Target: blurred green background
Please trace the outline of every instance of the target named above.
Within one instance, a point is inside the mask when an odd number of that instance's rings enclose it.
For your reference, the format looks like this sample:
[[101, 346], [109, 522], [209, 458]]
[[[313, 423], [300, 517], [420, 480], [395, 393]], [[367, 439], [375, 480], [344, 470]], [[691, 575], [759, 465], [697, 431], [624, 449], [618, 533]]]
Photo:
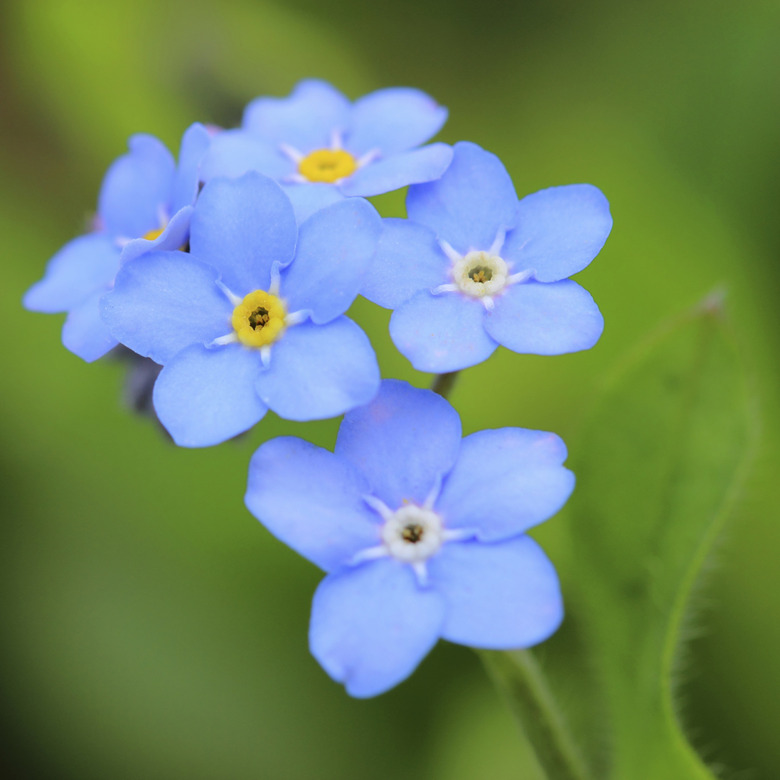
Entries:
[[[20, 778], [482, 778], [538, 777], [511, 719], [470, 650], [441, 643], [409, 681], [377, 700], [352, 701], [318, 667], [306, 649], [309, 603], [319, 572], [271, 538], [242, 506], [247, 462], [256, 445], [275, 434], [294, 433], [332, 447], [337, 420], [303, 426], [268, 419], [241, 441], [202, 451], [176, 450], [151, 425], [120, 407], [122, 366], [108, 360], [87, 366], [59, 345], [61, 318], [23, 312], [19, 299], [61, 244], [83, 231], [105, 170], [135, 131], [153, 132], [175, 150], [182, 132], [193, 120], [237, 125], [244, 103], [260, 94], [285, 95], [302, 77], [325, 77], [352, 97], [386, 85], [421, 87], [451, 110], [441, 141], [473, 140], [503, 158], [520, 195], [553, 185], [590, 181], [606, 192], [616, 224], [604, 252], [578, 279], [594, 296], [606, 317], [606, 333], [593, 351], [550, 359], [499, 352], [487, 363], [465, 372], [452, 396], [467, 430], [514, 425], [557, 431], [575, 449], [578, 431], [606, 370], [658, 323], [719, 287], [726, 288], [729, 316], [759, 401], [761, 439], [758, 455], [702, 591], [684, 680], [678, 692], [690, 738], [709, 760], [740, 777], [771, 780], [780, 774], [780, 576], [778, 367], [780, 259], [780, 4], [707, 0], [595, 3], [449, 0], [366, 2], [204, 2], [22, 0], [0, 3], [0, 232], [4, 240], [0, 317], [4, 337], [0, 435], [2, 657], [2, 774]], [[354, 312], [377, 346], [384, 375], [429, 383], [393, 351], [386, 333], [388, 314], [359, 303]], [[402, 214], [401, 195], [376, 199], [385, 215]], [[554, 534], [547, 550], [556, 559]]]

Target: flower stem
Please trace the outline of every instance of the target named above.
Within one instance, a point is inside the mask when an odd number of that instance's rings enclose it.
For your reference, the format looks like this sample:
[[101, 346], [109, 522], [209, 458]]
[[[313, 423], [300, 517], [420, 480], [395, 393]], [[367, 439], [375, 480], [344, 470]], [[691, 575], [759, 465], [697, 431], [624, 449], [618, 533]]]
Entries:
[[454, 386], [459, 373], [459, 371], [445, 373], [436, 375], [431, 387], [432, 390], [446, 399]]
[[490, 676], [509, 704], [536, 755], [537, 760], [550, 780], [589, 780], [592, 776], [568, 728], [543, 672], [533, 654], [529, 650], [505, 651], [477, 651]]

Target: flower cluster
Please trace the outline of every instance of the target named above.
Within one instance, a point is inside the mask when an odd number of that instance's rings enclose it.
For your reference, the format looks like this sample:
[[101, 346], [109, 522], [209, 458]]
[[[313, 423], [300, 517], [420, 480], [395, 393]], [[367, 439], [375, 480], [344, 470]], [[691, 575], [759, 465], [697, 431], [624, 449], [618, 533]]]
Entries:
[[[591, 348], [601, 335], [604, 320], [590, 295], [569, 277], [585, 268], [600, 251], [612, 226], [607, 201], [598, 189], [586, 184], [555, 187], [519, 199], [500, 159], [471, 142], [425, 144], [444, 124], [448, 111], [417, 89], [383, 89], [351, 102], [327, 83], [311, 80], [300, 83], [288, 98], [259, 97], [248, 105], [240, 129], [190, 127], [182, 138], [178, 164], [162, 143], [146, 134], [131, 138], [129, 152], [111, 164], [101, 187], [93, 230], [63, 246], [23, 300], [29, 310], [67, 313], [62, 336], [65, 347], [90, 362], [120, 345], [154, 364], [153, 410], [178, 446], [213, 446], [252, 428], [270, 409], [284, 419], [304, 421], [344, 415], [334, 453], [286, 436], [263, 443], [251, 459], [246, 505], [271, 532], [328, 573], [314, 596], [310, 634], [311, 651], [329, 674], [355, 696], [375, 696], [406, 678], [439, 638], [483, 648], [523, 648], [548, 638], [562, 619], [562, 599], [553, 565], [525, 532], [558, 511], [573, 489], [574, 477], [563, 465], [567, 449], [555, 434], [514, 428], [481, 431], [461, 439], [459, 415], [441, 395], [382, 378], [370, 340], [346, 314], [358, 294], [392, 311], [389, 334], [397, 348], [419, 370], [441, 374], [484, 362], [500, 344], [515, 352], [551, 355]], [[407, 219], [383, 219], [365, 198], [407, 186]]]

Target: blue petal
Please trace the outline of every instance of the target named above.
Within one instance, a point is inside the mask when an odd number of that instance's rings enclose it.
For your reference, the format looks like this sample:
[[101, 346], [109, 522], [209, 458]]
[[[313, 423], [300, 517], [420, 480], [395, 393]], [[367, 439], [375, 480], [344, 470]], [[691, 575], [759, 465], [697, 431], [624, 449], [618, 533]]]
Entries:
[[516, 225], [518, 201], [512, 182], [501, 161], [494, 155], [469, 142], [460, 142], [455, 145], [452, 164], [438, 181], [410, 187], [406, 203], [408, 218], [432, 228], [439, 238], [448, 241], [459, 253], [464, 254], [471, 250], [486, 250], [491, 247], [499, 231], [512, 229]]
[[188, 243], [191, 219], [194, 210], [192, 206], [186, 206], [173, 215], [163, 231], [156, 239], [150, 240], [139, 238], [129, 241], [122, 249], [120, 261], [123, 265], [141, 255], [154, 250], [180, 250]]
[[33, 285], [25, 294], [22, 304], [29, 310], [51, 313], [70, 310], [81, 303], [95, 290], [106, 289], [114, 278], [119, 267], [120, 250], [105, 233], [92, 233], [74, 239], [61, 248], [49, 261], [44, 278]]
[[244, 116], [243, 128], [275, 144], [286, 144], [303, 153], [331, 146], [331, 135], [334, 130], [345, 130], [349, 119], [350, 103], [341, 93], [325, 82], [316, 80], [306, 80], [299, 83], [288, 98], [258, 98], [247, 106]]
[[363, 199], [350, 198], [318, 211], [300, 226], [294, 261], [281, 273], [281, 295], [286, 300], [289, 311], [308, 310], [314, 323], [324, 323], [332, 320], [345, 312], [357, 296], [364, 275], [374, 255], [382, 228], [382, 221], [373, 206]]
[[195, 123], [186, 130], [183, 136], [179, 153], [178, 167], [174, 176], [170, 208], [173, 214], [185, 206], [189, 206], [194, 203], [198, 193], [200, 177], [200, 167], [205, 154], [209, 148], [211, 137], [207, 129], [201, 123]]
[[430, 290], [449, 281], [448, 276], [449, 261], [438, 244], [433, 233], [427, 228], [405, 219], [383, 219], [384, 230], [380, 238], [375, 257], [364, 279], [360, 293], [369, 300], [383, 307], [393, 309], [398, 307], [420, 290]]
[[275, 262], [285, 265], [293, 259], [297, 235], [295, 216], [289, 200], [276, 182], [257, 173], [249, 173], [236, 180], [216, 179], [206, 184], [199, 197], [192, 219], [190, 234], [190, 250], [193, 255], [217, 269], [225, 285], [235, 294], [242, 297], [255, 289], [268, 290], [271, 282], [271, 269]]
[[393, 312], [390, 322], [390, 335], [395, 345], [417, 370], [438, 373], [444, 373], [470, 367], [486, 360], [497, 348], [497, 343], [486, 334], [483, 324], [485, 309], [479, 301], [466, 298], [458, 293], [445, 293], [436, 296], [422, 290]]
[[442, 176], [452, 160], [453, 149], [445, 144], [437, 143], [412, 151], [399, 153], [367, 164], [342, 182], [339, 187], [345, 195], [367, 197], [393, 191], [411, 184], [429, 182]]
[[597, 342], [603, 330], [603, 317], [589, 293], [572, 280], [551, 283], [528, 282], [512, 285], [505, 294], [496, 299], [494, 308], [485, 319], [485, 329], [498, 343], [515, 352], [548, 355], [562, 354], [590, 348]]
[[373, 149], [378, 149], [385, 156], [408, 150], [424, 143], [439, 131], [447, 119], [447, 109], [439, 105], [429, 96], [420, 90], [409, 88], [388, 88], [373, 92], [357, 100], [352, 109], [349, 133], [344, 141], [345, 148], [359, 156]]
[[99, 302], [104, 290], [97, 290], [69, 312], [62, 330], [62, 342], [66, 348], [87, 362], [93, 362], [104, 355], [117, 345], [117, 341], [113, 338], [100, 318]]
[[525, 197], [519, 203], [517, 227], [508, 236], [501, 254], [506, 260], [513, 262], [512, 272], [534, 269], [537, 281], [554, 282], [568, 277], [584, 269], [601, 250], [611, 230], [612, 220], [608, 202], [599, 189], [589, 184], [579, 184], [549, 188]]
[[526, 535], [493, 545], [473, 542], [447, 544], [427, 562], [430, 583], [446, 600], [446, 617], [441, 636], [450, 641], [474, 647], [494, 649], [524, 648], [545, 640], [558, 628], [564, 614], [558, 579], [554, 567], [539, 546]]
[[270, 366], [257, 379], [257, 391], [262, 399], [276, 414], [286, 419], [302, 421], [334, 417], [369, 401], [375, 396], [379, 386], [380, 374], [373, 349], [366, 335], [354, 322], [343, 316], [325, 325], [317, 325], [307, 322], [288, 328], [272, 348]]
[[478, 431], [463, 439], [457, 463], [448, 476], [436, 505], [437, 511], [441, 512], [448, 528], [476, 529], [481, 540], [494, 541], [518, 535], [555, 514], [564, 504], [574, 488], [574, 475], [562, 465], [568, 453], [563, 442], [556, 434], [519, 428]]
[[182, 252], [154, 252], [142, 256], [124, 265], [117, 275], [114, 289], [104, 296], [102, 306], [103, 319], [115, 337], [139, 355], [150, 357], [157, 363], [165, 364], [179, 351], [192, 344], [207, 344], [219, 337], [232, 332], [231, 317], [233, 307], [215, 284], [217, 274], [213, 269]]
[[175, 165], [172, 155], [158, 139], [148, 135], [140, 134], [131, 137], [129, 143], [130, 153], [118, 158], [110, 167], [103, 181], [98, 202], [98, 211], [106, 231], [114, 237], [136, 238], [161, 227], [161, 217], [168, 215], [172, 190]]
[[221, 131], [213, 138], [209, 149], [201, 165], [200, 178], [206, 182], [217, 177], [237, 178], [250, 171], [260, 172], [275, 179], [283, 179], [296, 171], [296, 165], [292, 160], [280, 152], [276, 146], [241, 129]]
[[368, 478], [373, 493], [392, 509], [397, 509], [406, 501], [422, 504], [457, 459], [461, 438], [461, 426], [458, 414], [447, 401], [431, 391], [418, 389], [398, 380], [384, 380], [375, 401], [346, 415], [339, 430], [335, 452], [353, 464]]
[[343, 200], [345, 196], [333, 185], [324, 183], [309, 183], [305, 184], [294, 184], [283, 186], [283, 190], [290, 200], [295, 213], [296, 220], [299, 225], [316, 212], [328, 206]]
[[330, 452], [298, 438], [285, 437], [273, 439], [260, 446], [251, 459], [245, 503], [248, 508], [273, 535], [327, 572], [348, 563], [358, 552], [381, 544], [378, 515], [367, 507], [363, 497], [369, 490], [365, 478], [347, 462]]
[[411, 568], [393, 560], [381, 560], [327, 576], [317, 589], [313, 602], [309, 636], [311, 652], [329, 675], [336, 681], [344, 684], [349, 695], [361, 698], [375, 696], [393, 687], [410, 675], [437, 641], [444, 617], [442, 599], [435, 591], [418, 588]]
[[249, 429], [265, 415], [267, 408], [256, 395], [254, 384], [261, 367], [259, 354], [240, 345], [234, 344], [209, 350], [200, 345], [193, 345], [178, 353], [162, 370], [155, 384], [153, 396], [154, 407], [159, 419], [180, 447], [202, 447], [218, 444]]

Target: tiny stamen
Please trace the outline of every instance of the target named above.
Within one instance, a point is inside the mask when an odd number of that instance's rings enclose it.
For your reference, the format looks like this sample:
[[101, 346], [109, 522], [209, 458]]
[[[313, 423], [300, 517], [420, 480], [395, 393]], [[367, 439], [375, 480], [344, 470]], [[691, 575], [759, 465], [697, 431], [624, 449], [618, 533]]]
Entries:
[[230, 302], [234, 307], [238, 305], [242, 302], [243, 298], [234, 294], [221, 280], [216, 280], [216, 284], [219, 289], [223, 292]]
[[457, 292], [460, 288], [455, 284], [450, 283], [446, 284], [440, 285], [430, 291], [432, 295], [439, 295], [448, 292]]
[[442, 239], [438, 239], [438, 242], [441, 248], [447, 256], [452, 263], [456, 263], [463, 259], [463, 255], [459, 254], [448, 242]]
[[370, 150], [361, 156], [357, 161], [357, 167], [361, 168], [377, 159], [380, 155], [380, 150], [375, 148]]
[[492, 245], [488, 251], [489, 255], [500, 255], [501, 250], [503, 247], [506, 235], [506, 231], [504, 228], [500, 228], [497, 233]]
[[295, 148], [285, 143], [279, 143], [279, 150], [286, 156], [295, 163], [299, 163], [304, 157], [302, 153]]
[[212, 341], [208, 346], [221, 346], [229, 344], [238, 342], [238, 338], [237, 333], [233, 332], [217, 338]]
[[535, 275], [535, 269], [530, 269], [510, 275], [507, 280], [509, 284], [515, 284], [524, 282], [531, 278]]
[[423, 560], [412, 562], [413, 570], [417, 578], [419, 585], [424, 586], [428, 585], [428, 574], [426, 562]]
[[362, 496], [362, 497], [366, 504], [380, 515], [384, 521], [387, 521], [393, 517], [394, 513], [385, 503], [375, 496], [366, 494]]

